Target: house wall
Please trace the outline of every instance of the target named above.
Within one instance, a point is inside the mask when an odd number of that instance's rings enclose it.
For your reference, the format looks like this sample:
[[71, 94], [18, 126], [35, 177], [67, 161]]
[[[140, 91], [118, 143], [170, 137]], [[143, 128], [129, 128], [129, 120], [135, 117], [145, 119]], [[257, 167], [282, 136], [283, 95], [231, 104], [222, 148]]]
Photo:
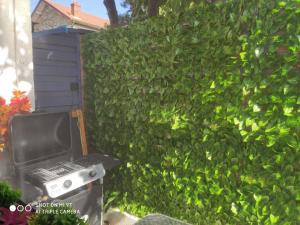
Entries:
[[45, 30], [47, 30], [59, 27], [59, 26], [72, 25], [72, 21], [55, 10], [50, 6], [44, 3], [42, 3], [46, 5], [40, 7], [43, 9], [37, 9], [34, 14], [37, 14], [32, 16], [34, 25], [33, 26], [33, 32], [37, 32]]
[[18, 89], [26, 92], [30, 99], [32, 104], [32, 108], [34, 109], [35, 100], [34, 95], [33, 70], [32, 55], [32, 40], [31, 31], [30, 8], [30, 0], [0, 0], [0, 96], [4, 97], [9, 102], [13, 89]]

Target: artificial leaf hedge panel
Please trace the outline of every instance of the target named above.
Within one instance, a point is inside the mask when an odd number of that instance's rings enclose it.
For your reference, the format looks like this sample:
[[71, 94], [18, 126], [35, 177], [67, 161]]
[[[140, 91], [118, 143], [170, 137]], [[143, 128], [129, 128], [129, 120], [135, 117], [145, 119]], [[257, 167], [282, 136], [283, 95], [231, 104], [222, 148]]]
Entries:
[[90, 143], [96, 148], [118, 156], [124, 163], [117, 174], [110, 192], [115, 205], [141, 216], [151, 212], [160, 212], [196, 224], [280, 224], [289, 225], [300, 224], [300, 94], [300, 1], [257, 0], [251, 1], [218, 1], [213, 4], [203, 1], [188, 8], [184, 11], [119, 28], [110, 28], [88, 35], [84, 40], [84, 50], [86, 78], [86, 104]]

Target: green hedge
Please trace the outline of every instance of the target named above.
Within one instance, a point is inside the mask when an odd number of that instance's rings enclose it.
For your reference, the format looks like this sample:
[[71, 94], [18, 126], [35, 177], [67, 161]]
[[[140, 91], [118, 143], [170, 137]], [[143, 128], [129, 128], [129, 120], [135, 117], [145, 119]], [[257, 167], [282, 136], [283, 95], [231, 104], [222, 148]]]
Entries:
[[87, 36], [84, 41], [84, 51], [86, 78], [86, 112], [90, 144], [102, 151], [117, 155], [124, 163], [116, 176], [110, 200], [115, 199], [113, 204], [141, 216], [151, 212], [160, 212], [196, 224], [300, 224], [300, 58], [300, 2], [271, 0], [232, 1], [194, 4], [182, 13], [157, 18], [119, 28], [110, 28]]

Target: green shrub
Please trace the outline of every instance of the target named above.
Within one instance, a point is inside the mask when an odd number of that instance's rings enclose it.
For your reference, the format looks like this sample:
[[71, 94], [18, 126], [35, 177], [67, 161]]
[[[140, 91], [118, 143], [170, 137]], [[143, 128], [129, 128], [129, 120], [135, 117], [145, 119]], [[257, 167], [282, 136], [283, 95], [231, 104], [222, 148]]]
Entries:
[[71, 207], [63, 206], [58, 206], [52, 205], [54, 206], [49, 206], [40, 208], [35, 215], [34, 215], [29, 219], [28, 224], [31, 225], [87, 225], [87, 223], [85, 223], [83, 219], [80, 219], [76, 213], [76, 210], [72, 209]]
[[10, 205], [15, 203], [20, 200], [21, 195], [22, 194], [18, 191], [13, 190], [9, 184], [5, 182], [0, 182], [0, 207], [9, 208]]
[[90, 144], [95, 148], [117, 156], [125, 163], [117, 173], [114, 185], [110, 190], [116, 200], [113, 204], [141, 216], [151, 212], [160, 212], [196, 224], [300, 224], [300, 45], [299, 1], [260, 0], [248, 1], [233, 1], [202, 2], [177, 15], [157, 18], [120, 28], [112, 28], [88, 35], [85, 39], [83, 48], [85, 60], [86, 82], [86, 113]]

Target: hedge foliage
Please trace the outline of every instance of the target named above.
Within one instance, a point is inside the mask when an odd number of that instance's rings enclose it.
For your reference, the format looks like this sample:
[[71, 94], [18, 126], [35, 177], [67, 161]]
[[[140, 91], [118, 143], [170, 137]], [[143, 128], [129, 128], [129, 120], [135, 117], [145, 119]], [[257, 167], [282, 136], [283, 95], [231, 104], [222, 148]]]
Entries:
[[258, 0], [231, 0], [212, 3], [204, 1], [190, 6], [182, 13], [169, 15], [118, 28], [110, 28], [89, 35], [85, 38], [83, 47], [85, 60], [87, 117], [91, 144], [96, 148], [118, 156], [124, 163], [116, 177], [114, 187], [110, 190], [116, 198], [115, 204], [138, 215], [143, 215], [150, 212], [160, 212], [196, 224], [300, 224], [300, 38], [300, 1]]

